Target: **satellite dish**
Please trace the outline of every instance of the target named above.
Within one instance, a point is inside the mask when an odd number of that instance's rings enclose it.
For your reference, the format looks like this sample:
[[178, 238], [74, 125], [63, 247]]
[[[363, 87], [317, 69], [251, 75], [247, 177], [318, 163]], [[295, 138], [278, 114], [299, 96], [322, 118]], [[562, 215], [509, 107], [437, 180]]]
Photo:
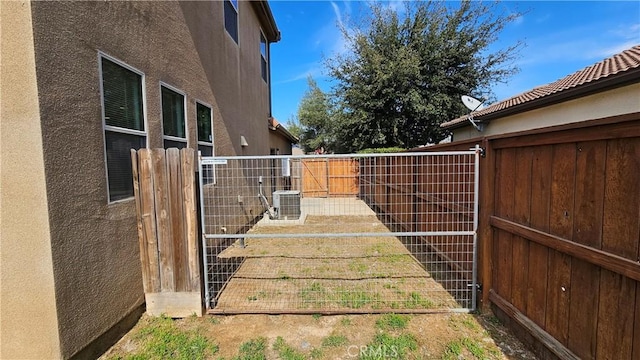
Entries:
[[485, 107], [484, 106], [481, 101], [472, 97], [466, 95], [462, 95], [461, 98], [463, 103], [469, 110], [473, 111], [477, 111], [481, 110]]
[[[483, 103], [479, 100], [472, 97], [465, 95], [461, 95], [461, 99], [464, 105], [472, 112], [482, 110], [484, 107]], [[470, 113], [467, 118], [472, 125], [477, 131], [482, 132], [485, 124], [475, 122], [472, 113]]]

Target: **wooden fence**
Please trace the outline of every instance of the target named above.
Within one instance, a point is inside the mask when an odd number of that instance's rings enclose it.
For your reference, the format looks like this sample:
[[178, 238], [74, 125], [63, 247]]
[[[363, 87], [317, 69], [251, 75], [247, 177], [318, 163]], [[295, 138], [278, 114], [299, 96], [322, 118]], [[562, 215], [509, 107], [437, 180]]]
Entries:
[[583, 359], [640, 359], [640, 113], [513, 134], [483, 138], [432, 147], [426, 151], [435, 151], [468, 149], [477, 143], [485, 148], [486, 158], [481, 159], [479, 246], [479, 280], [482, 284], [482, 298], [485, 308], [489, 306], [524, 340], [532, 345], [542, 358]]
[[141, 263], [147, 313], [154, 315], [165, 314], [172, 317], [185, 317], [193, 314], [202, 315], [202, 298], [200, 278], [200, 266], [198, 246], [198, 228], [195, 171], [195, 150], [186, 148], [181, 150], [175, 149], [131, 150]]
[[317, 159], [307, 159], [300, 161], [302, 181], [302, 193], [304, 197], [354, 197], [358, 195], [359, 191], [358, 185], [359, 167], [358, 160], [334, 158], [319, 158]]

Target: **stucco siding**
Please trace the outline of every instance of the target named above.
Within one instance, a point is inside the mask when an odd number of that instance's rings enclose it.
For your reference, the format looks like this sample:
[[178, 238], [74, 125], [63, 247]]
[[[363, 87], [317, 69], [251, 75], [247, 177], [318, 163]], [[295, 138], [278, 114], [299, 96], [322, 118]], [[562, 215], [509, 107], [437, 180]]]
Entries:
[[196, 148], [195, 100], [212, 105], [216, 154], [241, 154], [240, 135], [244, 135], [250, 144], [248, 153], [268, 154], [268, 89], [260, 77], [259, 48], [259, 26], [251, 5], [240, 2], [240, 51], [224, 29], [221, 2], [33, 2], [32, 9], [35, 52], [48, 208], [51, 227], [51, 244], [62, 357], [68, 358], [76, 354], [143, 303], [143, 299], [134, 204], [132, 199], [108, 204], [100, 87], [99, 54], [103, 53], [144, 73], [145, 109], [148, 148], [162, 147], [162, 129], [160, 83], [165, 83], [185, 93], [188, 146]]
[[[218, 103], [226, 137], [219, 137], [220, 130], [217, 126], [214, 130], [217, 144], [216, 155], [268, 155], [269, 151], [267, 120], [269, 116], [269, 86], [262, 80], [260, 65], [260, 25], [252, 5], [248, 2], [240, 1], [238, 10], [239, 22], [239, 37], [237, 45], [224, 28], [223, 1], [213, 2], [181, 2], [180, 5], [186, 18], [195, 46], [198, 51], [206, 77]], [[240, 146], [240, 136], [245, 136], [249, 146], [245, 148]]]
[[269, 144], [270, 148], [274, 149], [278, 149], [280, 155], [288, 155], [292, 154], [292, 146], [290, 141], [283, 136], [278, 134], [273, 130], [271, 130], [269, 136]]
[[470, 126], [454, 129], [454, 142], [481, 136], [491, 136], [552, 126], [584, 121], [631, 113], [640, 112], [640, 83], [636, 83], [553, 105], [494, 120], [485, 126], [484, 131], [480, 133]]
[[32, 28], [31, 6], [29, 2], [4, 2], [0, 3], [0, 46], [2, 57], [0, 64], [0, 182], [0, 216], [1, 220], [0, 247], [0, 359], [47, 359], [60, 357], [52, 258], [40, 119], [38, 103]]

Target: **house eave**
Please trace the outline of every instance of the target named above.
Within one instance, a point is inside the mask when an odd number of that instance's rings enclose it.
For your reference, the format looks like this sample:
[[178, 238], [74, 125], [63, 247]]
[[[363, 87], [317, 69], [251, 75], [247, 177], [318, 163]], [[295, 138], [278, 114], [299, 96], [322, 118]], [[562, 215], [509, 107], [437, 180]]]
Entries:
[[274, 131], [279, 134], [283, 136], [296, 145], [299, 141], [299, 139], [289, 132], [286, 128], [279, 124], [280, 125], [274, 126], [269, 126], [270, 130]]
[[[636, 67], [619, 74], [614, 75], [589, 83], [562, 91], [527, 102], [516, 105], [484, 115], [478, 116], [474, 116], [474, 121], [487, 124], [493, 120], [549, 106], [568, 101], [581, 97], [613, 89], [619, 87], [636, 83], [640, 81], [640, 67]], [[445, 126], [441, 127], [445, 129], [450, 130], [471, 126], [470, 121], [461, 121]]]
[[263, 25], [263, 30], [267, 39], [270, 43], [274, 43], [281, 40], [281, 34], [278, 28], [274, 17], [269, 4], [268, 1], [252, 1], [253, 6], [256, 10], [258, 17], [260, 21]]

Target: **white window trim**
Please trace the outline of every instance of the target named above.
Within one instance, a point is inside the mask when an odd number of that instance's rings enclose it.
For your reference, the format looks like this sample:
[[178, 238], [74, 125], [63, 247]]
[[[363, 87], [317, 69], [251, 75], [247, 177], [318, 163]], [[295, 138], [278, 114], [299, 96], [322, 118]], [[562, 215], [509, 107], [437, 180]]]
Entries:
[[[195, 126], [196, 128], [196, 143], [197, 141], [196, 149], [196, 153], [200, 154], [199, 153], [198, 145], [206, 146], [210, 146], [211, 150], [212, 156], [215, 156], [215, 136], [213, 120], [213, 106], [203, 101], [195, 100], [196, 118], [196, 122]], [[210, 142], [199, 141], [197, 131], [198, 128], [197, 123], [198, 119], [197, 112], [197, 105], [199, 104], [207, 107], [210, 109], [210, 113], [211, 135], [212, 141]], [[215, 165], [212, 168], [212, 180], [211, 185], [217, 185], [217, 179]]]
[[[214, 148], [215, 140], [215, 136], [213, 124], [213, 107], [210, 105], [202, 101], [196, 100], [193, 102], [195, 103], [196, 113], [196, 140], [198, 145], [209, 146], [213, 147], [212, 148], [212, 153], [215, 157], [215, 146]], [[206, 142], [198, 140], [197, 125], [198, 118], [197, 117], [197, 105], [199, 104], [209, 108], [210, 110], [211, 138], [212, 138], [211, 142]]]
[[[166, 140], [186, 143], [188, 148], [188, 128], [187, 102], [187, 98], [186, 93], [179, 89], [175, 87], [164, 82], [160, 81], [159, 93], [160, 95], [160, 109], [161, 127], [163, 139], [163, 148], [164, 146], [164, 140]], [[164, 134], [164, 121], [162, 107], [162, 87], [164, 87], [179, 94], [183, 96], [184, 122], [184, 126], [185, 138], [177, 137]]]
[[[120, 60], [101, 51], [98, 51], [99, 84], [102, 125], [103, 150], [105, 169], [107, 204], [112, 204], [130, 201], [133, 196], [118, 200], [110, 201], [110, 190], [107, 161], [106, 140], [106, 131], [117, 132], [145, 137], [145, 148], [149, 149], [148, 132], [147, 99], [146, 92], [146, 77], [144, 73]], [[102, 60], [103, 58], [115, 63], [141, 76], [143, 119], [144, 131], [142, 131], [106, 125], [104, 100], [103, 77]]]
[[[234, 42], [235, 43], [239, 46], [240, 37], [240, 33], [239, 29], [240, 27], [239, 8], [240, 4], [240, 0], [238, 0], [237, 6], [235, 5], [234, 4], [232, 0], [223, 0], [222, 3], [223, 7], [222, 11], [223, 21], [223, 25], [225, 28], [225, 32]], [[226, 1], [227, 1], [231, 4], [234, 9], [236, 13], [236, 32], [238, 37], [237, 42], [226, 29], [225, 4]]]

